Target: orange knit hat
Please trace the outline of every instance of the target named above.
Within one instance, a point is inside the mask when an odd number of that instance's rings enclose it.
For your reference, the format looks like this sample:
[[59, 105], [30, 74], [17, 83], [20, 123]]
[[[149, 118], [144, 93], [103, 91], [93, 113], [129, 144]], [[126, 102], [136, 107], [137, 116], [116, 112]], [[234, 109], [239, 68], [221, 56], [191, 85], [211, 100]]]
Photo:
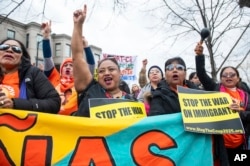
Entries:
[[60, 75], [62, 72], [62, 67], [63, 67], [65, 63], [69, 62], [73, 63], [72, 58], [67, 58], [61, 63], [60, 68]]

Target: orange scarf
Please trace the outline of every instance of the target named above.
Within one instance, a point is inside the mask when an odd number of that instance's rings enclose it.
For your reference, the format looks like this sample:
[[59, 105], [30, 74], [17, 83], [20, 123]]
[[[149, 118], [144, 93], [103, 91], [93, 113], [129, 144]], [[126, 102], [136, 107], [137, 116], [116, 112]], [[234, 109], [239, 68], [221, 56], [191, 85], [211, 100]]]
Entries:
[[74, 85], [74, 81], [73, 77], [70, 77], [62, 76], [60, 80], [60, 90], [61, 92], [65, 92], [66, 90], [71, 89]]

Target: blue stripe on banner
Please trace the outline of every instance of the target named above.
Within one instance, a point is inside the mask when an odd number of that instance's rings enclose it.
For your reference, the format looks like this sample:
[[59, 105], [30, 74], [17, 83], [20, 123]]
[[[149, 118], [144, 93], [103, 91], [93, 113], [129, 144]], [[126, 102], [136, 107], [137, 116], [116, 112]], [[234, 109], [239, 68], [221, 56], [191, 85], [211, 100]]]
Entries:
[[[160, 149], [157, 147], [157, 143], [148, 146], [148, 149], [152, 155], [159, 155], [163, 158], [154, 158], [159, 160], [159, 166], [162, 160], [168, 158], [174, 162], [178, 166], [185, 166], [189, 165], [196, 166], [207, 165], [205, 166], [213, 165], [212, 160], [211, 135], [209, 135], [194, 133], [184, 131], [182, 118], [180, 113], [176, 114], [164, 115], [149, 117], [144, 119], [138, 123], [130, 127], [125, 130], [121, 131], [106, 138], [112, 154], [116, 163], [120, 163], [117, 165], [135, 165], [132, 157], [131, 152], [132, 141], [136, 139], [139, 136], [150, 131], [161, 131], [175, 141], [177, 147], [172, 148], [168, 149]], [[150, 138], [153, 140], [157, 140], [158, 139]], [[164, 142], [168, 140], [160, 140]], [[148, 156], [141, 156], [146, 158]], [[119, 144], [115, 143], [119, 141]], [[151, 161], [146, 161], [149, 163]]]

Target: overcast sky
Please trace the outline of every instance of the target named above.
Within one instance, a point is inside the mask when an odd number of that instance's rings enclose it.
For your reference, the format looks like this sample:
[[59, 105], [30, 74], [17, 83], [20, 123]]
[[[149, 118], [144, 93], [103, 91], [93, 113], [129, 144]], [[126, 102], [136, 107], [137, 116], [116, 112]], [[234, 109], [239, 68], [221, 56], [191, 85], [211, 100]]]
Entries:
[[[15, 10], [15, 12], [11, 13], [9, 17], [27, 23], [33, 21], [40, 23], [45, 21], [52, 20], [52, 33], [58, 33], [56, 34], [64, 33], [70, 35], [72, 34], [72, 15], [75, 9], [81, 9], [85, 2], [88, 6], [87, 19], [84, 26], [84, 34], [89, 42], [89, 44], [102, 48], [103, 52], [105, 53], [121, 55], [138, 55], [142, 61], [143, 58], [150, 58], [149, 66], [157, 62], [156, 59], [158, 59], [165, 54], [166, 49], [160, 44], [161, 40], [161, 34], [150, 28], [153, 25], [152, 18], [140, 9], [141, 4], [136, 1], [121, 12], [123, 14], [114, 13], [112, 3], [111, 5], [112, 0], [101, 0], [93, 2], [94, 1], [64, 0], [59, 0], [47, 1], [44, 13], [43, 10], [44, 0], [37, 1], [27, 0]], [[8, 10], [5, 7], [5, 11], [10, 11], [10, 6]], [[163, 66], [162, 61], [160, 66]]]
[[[152, 65], [159, 65], [163, 70], [164, 63], [169, 57], [180, 56], [185, 60], [187, 67], [194, 68], [194, 52], [193, 50], [200, 37], [199, 35], [183, 40], [183, 44], [178, 40], [179, 44], [173, 46], [171, 40], [166, 41], [166, 34], [171, 34], [172, 30], [159, 30], [160, 26], [157, 27], [158, 21], [153, 17], [148, 9], [152, 9], [157, 4], [157, 0], [147, 1], [149, 0], [137, 0], [129, 1], [129, 5], [123, 10], [117, 9], [114, 13], [113, 6], [113, 0], [47, 0], [45, 8], [44, 5], [45, 0], [25, 0], [23, 4], [17, 8], [14, 12], [9, 15], [10, 18], [26, 23], [33, 21], [40, 23], [52, 20], [52, 33], [72, 35], [73, 23], [73, 12], [77, 9], [81, 9], [85, 3], [88, 7], [87, 19], [85, 23], [83, 32], [90, 44], [102, 48], [103, 53], [122, 55], [127, 55], [138, 56], [138, 70], [141, 66], [141, 61], [145, 58], [149, 59], [148, 68]], [[1, 15], [8, 14], [15, 6], [14, 2], [10, 0], [0, 1], [0, 11]], [[17, 2], [21, 2], [23, 0], [16, 0]], [[226, 39], [225, 43], [231, 41]], [[159, 14], [162, 11], [156, 10]], [[188, 74], [192, 71], [188, 70]], [[155, 11], [154, 14], [158, 14]]]

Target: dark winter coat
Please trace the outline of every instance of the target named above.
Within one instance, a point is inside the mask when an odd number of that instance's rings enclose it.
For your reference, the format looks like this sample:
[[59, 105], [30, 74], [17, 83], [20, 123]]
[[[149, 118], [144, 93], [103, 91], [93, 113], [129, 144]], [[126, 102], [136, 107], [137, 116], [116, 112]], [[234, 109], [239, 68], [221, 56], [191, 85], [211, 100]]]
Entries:
[[[23, 94], [27, 93], [21, 97], [17, 98], [13, 98], [14, 105], [14, 109], [28, 110], [33, 111], [49, 113], [56, 113], [60, 110], [60, 106], [61, 100], [59, 95], [53, 86], [41, 70], [31, 65], [29, 60], [24, 58], [22, 58], [22, 63], [18, 69], [20, 94], [20, 96], [23, 89], [24, 87], [25, 89]], [[25, 82], [25, 86], [20, 85]]]
[[[150, 109], [149, 116], [166, 114], [177, 113], [181, 112], [180, 104], [179, 103], [178, 94], [172, 90], [171, 90], [166, 81], [167, 80], [162, 80], [158, 85], [157, 89], [156, 90], [151, 92], [151, 96]], [[186, 86], [193, 89], [198, 89], [198, 87], [190, 81], [186, 80]]]

